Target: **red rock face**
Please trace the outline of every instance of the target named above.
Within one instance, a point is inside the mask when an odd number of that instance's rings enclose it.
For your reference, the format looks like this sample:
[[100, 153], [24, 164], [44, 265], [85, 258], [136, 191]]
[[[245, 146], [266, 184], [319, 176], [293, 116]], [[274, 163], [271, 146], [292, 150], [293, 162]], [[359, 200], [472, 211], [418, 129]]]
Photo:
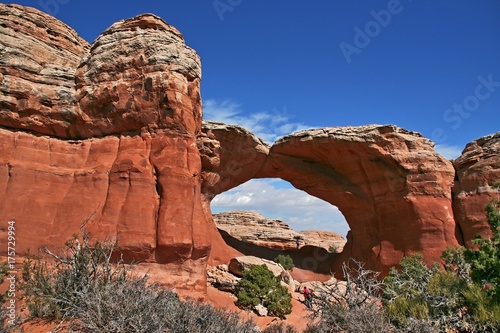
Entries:
[[491, 186], [500, 182], [500, 132], [496, 134], [484, 137], [474, 141], [468, 144], [460, 157], [453, 162], [457, 172], [457, 178], [453, 189], [454, 197], [454, 206], [455, 218], [461, 229], [463, 241], [468, 244], [477, 235], [487, 237], [491, 235], [491, 231], [486, 219], [485, 206], [493, 199], [499, 199], [499, 192]]
[[269, 145], [249, 131], [239, 126], [228, 125], [221, 123], [203, 121], [202, 133], [198, 139], [198, 147], [200, 151], [203, 166], [202, 170], [203, 188], [204, 197], [209, 201], [216, 195], [235, 187], [251, 179], [256, 177], [260, 169], [264, 167], [269, 153]]
[[160, 276], [166, 271], [169, 278], [164, 283], [191, 290], [206, 291], [206, 263], [211, 246], [201, 199], [201, 163], [196, 141], [201, 125], [201, 103], [199, 89], [201, 69], [198, 55], [185, 45], [181, 34], [156, 16], [144, 15], [114, 24], [89, 47], [74, 31], [55, 19], [36, 10], [19, 6], [0, 5], [0, 41], [4, 51], [0, 57], [0, 124], [5, 127], [0, 130], [0, 222], [0, 237], [6, 239], [5, 225], [8, 220], [16, 220], [18, 256], [44, 247], [59, 248], [74, 234], [78, 234], [82, 222], [92, 214], [88, 227], [93, 239], [115, 239], [126, 260], [139, 260]]
[[255, 135], [242, 127], [213, 122], [203, 122], [202, 132], [196, 141], [200, 152], [202, 164], [202, 197], [205, 216], [210, 225], [208, 229], [212, 244], [212, 250], [209, 261], [211, 265], [227, 264], [231, 258], [241, 255], [238, 251], [228, 246], [219, 232], [213, 220], [210, 208], [210, 202], [216, 195], [239, 185], [255, 177], [259, 170], [264, 164], [268, 156], [269, 146]]

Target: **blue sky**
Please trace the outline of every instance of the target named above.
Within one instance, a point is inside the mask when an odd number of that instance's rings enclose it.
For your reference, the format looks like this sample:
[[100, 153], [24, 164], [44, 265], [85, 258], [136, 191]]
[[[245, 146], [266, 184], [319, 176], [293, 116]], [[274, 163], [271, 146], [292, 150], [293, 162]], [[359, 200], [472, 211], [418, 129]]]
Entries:
[[[36, 0], [15, 2], [38, 8], [52, 14], [75, 29], [81, 36], [91, 42], [113, 22], [147, 12], [158, 15], [181, 31], [189, 45], [201, 55], [203, 68], [202, 92], [205, 118], [245, 126], [270, 143], [279, 137], [300, 129], [318, 127], [372, 124], [392, 124], [419, 132], [438, 143], [436, 149], [448, 158], [456, 158], [467, 143], [477, 138], [500, 130], [500, 1], [428, 0], [353, 1], [217, 0], [119, 1]], [[266, 216], [282, 218], [297, 229], [319, 228], [333, 230], [345, 235], [348, 228], [336, 208], [291, 187], [287, 182], [274, 180], [256, 180], [216, 197], [212, 206], [213, 210], [246, 209], [260, 210]]]

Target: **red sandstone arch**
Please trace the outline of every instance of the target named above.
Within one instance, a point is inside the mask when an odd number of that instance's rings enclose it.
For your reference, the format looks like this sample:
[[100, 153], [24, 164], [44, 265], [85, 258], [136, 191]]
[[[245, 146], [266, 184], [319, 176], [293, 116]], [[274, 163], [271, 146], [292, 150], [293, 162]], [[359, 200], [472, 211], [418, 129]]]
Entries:
[[[282, 138], [271, 147], [241, 127], [205, 122], [202, 136], [198, 141], [202, 159], [202, 188], [206, 207], [214, 196], [253, 178], [281, 178], [289, 182], [297, 188], [337, 206], [345, 216], [351, 229], [341, 260], [353, 257], [366, 263], [369, 268], [386, 272], [388, 268], [397, 264], [403, 256], [417, 252], [422, 253], [428, 262], [437, 261], [445, 247], [457, 245], [455, 222], [453, 218], [451, 192], [455, 170], [450, 162], [434, 151], [432, 142], [419, 134], [393, 126], [371, 126], [328, 128], [303, 131]], [[217, 252], [217, 246], [213, 246], [213, 251]]]

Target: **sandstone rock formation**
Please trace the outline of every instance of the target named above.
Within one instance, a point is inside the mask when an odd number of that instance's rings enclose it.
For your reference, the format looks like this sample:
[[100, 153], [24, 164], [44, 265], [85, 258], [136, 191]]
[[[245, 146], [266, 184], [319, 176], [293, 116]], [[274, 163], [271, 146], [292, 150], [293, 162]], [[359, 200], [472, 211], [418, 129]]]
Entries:
[[[452, 164], [434, 151], [432, 142], [419, 134], [393, 126], [370, 125], [358, 127], [339, 127], [319, 129], [298, 132], [280, 139], [272, 146], [264, 163], [259, 159], [252, 165], [236, 166], [232, 172], [240, 179], [246, 179], [247, 170], [252, 170], [248, 177], [263, 178], [281, 178], [288, 181], [296, 187], [339, 207], [351, 227], [341, 260], [353, 257], [367, 263], [367, 268], [384, 271], [397, 264], [404, 255], [420, 251], [429, 262], [438, 261], [441, 253], [446, 247], [457, 245], [451, 198], [454, 170]], [[231, 154], [231, 160], [239, 161], [237, 154], [240, 150], [224, 146], [224, 141], [219, 141], [220, 149], [209, 152], [220, 160], [227, 160], [226, 154]], [[210, 188], [210, 194], [203, 197], [207, 200], [219, 191], [224, 191], [234, 187], [235, 183], [223, 182], [213, 183], [217, 177], [212, 177], [211, 186], [203, 185], [203, 189]], [[246, 149], [241, 152], [244, 156], [253, 155]], [[258, 141], [252, 140], [252, 146], [258, 147]], [[207, 162], [202, 158], [204, 170]], [[233, 127], [225, 130], [235, 132]]]
[[[17, 249], [19, 256], [46, 246], [58, 248], [73, 234], [78, 232], [82, 221], [93, 215], [88, 225], [93, 238], [115, 238], [126, 259], [140, 260], [151, 273], [168, 272], [168, 283], [191, 290], [206, 291], [206, 261], [224, 263], [239, 253], [225, 244], [212, 219], [209, 202], [217, 195], [253, 178], [282, 178], [299, 188], [340, 208], [351, 228], [346, 245], [337, 262], [352, 257], [365, 262], [367, 268], [385, 272], [405, 255], [420, 251], [428, 262], [437, 261], [445, 247], [458, 245], [451, 192], [455, 174], [452, 164], [434, 151], [432, 142], [419, 134], [393, 126], [335, 127], [302, 131], [284, 137], [271, 147], [242, 127], [202, 121], [200, 90], [201, 71], [200, 58], [185, 43], [180, 33], [156, 16], [147, 14], [113, 24], [91, 46], [63, 23], [32, 8], [0, 4], [0, 205], [0, 239], [6, 239], [6, 222], [16, 220]], [[470, 143], [455, 165], [457, 172], [454, 209], [465, 240], [485, 231], [484, 204], [496, 194], [490, 188], [498, 179], [498, 134]], [[312, 268], [331, 263], [313, 247], [305, 248]]]
[[454, 194], [454, 206], [455, 218], [460, 227], [464, 241], [468, 243], [477, 235], [485, 237], [491, 235], [491, 230], [486, 220], [484, 207], [493, 199], [499, 199], [499, 191], [491, 187], [496, 183], [500, 183], [500, 132], [495, 134], [483, 137], [468, 144], [464, 150], [461, 156], [454, 161], [454, 165], [456, 169], [457, 176], [453, 190]]
[[307, 245], [312, 245], [318, 247], [323, 248], [331, 252], [338, 253], [342, 252], [346, 242], [344, 238], [338, 234], [334, 232], [329, 231], [309, 230], [299, 232], [302, 242]]
[[126, 259], [152, 263], [170, 274], [167, 282], [177, 287], [204, 292], [207, 260], [210, 250], [210, 236], [205, 231], [208, 227], [201, 201], [201, 164], [196, 139], [200, 132], [202, 112], [199, 88], [201, 69], [198, 55], [185, 44], [181, 34], [158, 17], [148, 14], [115, 23], [90, 46], [71, 29], [55, 19], [34, 9], [13, 5], [0, 5], [0, 74], [0, 138], [0, 219], [2, 223], [0, 237], [6, 239], [4, 224], [9, 220], [16, 220], [19, 256], [46, 246], [57, 248], [78, 231], [83, 221], [94, 213], [88, 226], [93, 237], [115, 239]]
[[270, 148], [268, 144], [263, 141], [252, 133], [241, 126], [229, 125], [217, 122], [203, 121], [202, 132], [198, 140], [198, 146], [202, 161], [203, 194], [207, 201], [211, 201], [215, 195], [237, 186], [253, 178], [258, 177], [257, 173], [266, 163]]
[[286, 250], [297, 249], [295, 238], [300, 238], [300, 246], [311, 245], [321, 247], [327, 250], [334, 248], [340, 253], [345, 245], [345, 240], [339, 235], [333, 232], [319, 231], [309, 231], [297, 232], [293, 230], [283, 220], [267, 218], [260, 214], [255, 212], [245, 211], [232, 211], [215, 214], [212, 214], [218, 229], [224, 231], [234, 238], [260, 246], [273, 249]]
[[216, 267], [208, 266], [207, 273], [207, 286], [210, 285], [222, 291], [227, 292], [234, 294], [236, 290], [236, 286], [241, 278], [236, 276], [228, 271], [228, 265], [223, 264]]
[[201, 76], [201, 66], [199, 56], [190, 48], [186, 46], [180, 32], [156, 16], [148, 14], [115, 23], [103, 33], [90, 45], [78, 36], [76, 32], [58, 20], [32, 8], [13, 5], [2, 5], [0, 11], [1, 23], [0, 27], [2, 54], [0, 64], [2, 68], [0, 92], [2, 96], [0, 115], [0, 126], [28, 130], [56, 137], [78, 139], [145, 130], [167, 129], [186, 134], [198, 134], [201, 124], [201, 101], [199, 88]]
[[227, 125], [222, 123], [203, 121], [201, 134], [197, 141], [202, 163], [202, 203], [207, 220], [211, 221], [210, 226], [207, 230], [212, 240], [212, 250], [210, 256], [210, 264], [215, 265], [226, 263], [231, 258], [242, 254], [227, 246], [213, 222], [210, 207], [211, 200], [218, 194], [252, 179], [265, 162], [269, 152], [269, 146], [251, 132], [239, 126]]
[[5, 127], [21, 129], [66, 138], [70, 127], [81, 114], [77, 109], [75, 74], [77, 68], [80, 64], [83, 56], [89, 51], [90, 45], [84, 40], [72, 29], [60, 21], [33, 8], [14, 5], [0, 5], [0, 69], [0, 125]]

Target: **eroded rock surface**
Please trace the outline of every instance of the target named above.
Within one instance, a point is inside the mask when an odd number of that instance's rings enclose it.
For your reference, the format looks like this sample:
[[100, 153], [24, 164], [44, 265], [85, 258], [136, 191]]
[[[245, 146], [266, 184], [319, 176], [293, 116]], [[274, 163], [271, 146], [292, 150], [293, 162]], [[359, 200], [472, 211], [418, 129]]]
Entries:
[[56, 19], [33, 8], [14, 5], [0, 5], [0, 125], [6, 127], [32, 131], [66, 138], [71, 126], [79, 116], [76, 97], [75, 72], [80, 63], [83, 56], [89, 51], [90, 45], [77, 34], [73, 29]]
[[176, 29], [152, 14], [145, 14], [115, 23], [98, 37], [91, 46], [80, 38], [74, 30], [56, 19], [35, 9], [16, 5], [1, 5], [0, 10], [0, 29], [2, 53], [0, 59], [2, 70], [0, 78], [0, 125], [11, 128], [27, 130], [62, 138], [80, 139], [143, 130], [167, 129], [186, 134], [198, 134], [201, 126], [201, 101], [199, 88], [201, 77], [201, 65], [199, 57], [194, 50], [186, 46], [182, 34]]
[[347, 242], [342, 255], [344, 260], [353, 257], [366, 263], [370, 268], [386, 272], [388, 268], [399, 263], [403, 256], [416, 252], [422, 253], [428, 262], [439, 261], [441, 253], [449, 246], [457, 245], [451, 198], [451, 187], [454, 176], [454, 169], [450, 162], [434, 151], [432, 142], [419, 134], [393, 126], [370, 125], [357, 127], [339, 127], [301, 131], [285, 137], [274, 144], [270, 153], [270, 173], [288, 181], [296, 187], [337, 206], [346, 218], [351, 229], [347, 236]]
[[455, 218], [460, 227], [463, 236], [463, 240], [468, 243], [477, 235], [487, 237], [491, 235], [490, 227], [487, 223], [486, 219], [485, 206], [493, 199], [499, 199], [499, 191], [491, 186], [500, 183], [500, 132], [495, 134], [483, 137], [468, 144], [464, 150], [461, 156], [454, 161], [454, 165], [457, 173], [457, 177], [453, 191], [455, 196], [454, 201], [454, 206]]
[[206, 265], [211, 243], [201, 199], [201, 163], [196, 141], [200, 131], [202, 114], [199, 88], [201, 67], [198, 55], [186, 45], [181, 34], [158, 17], [148, 14], [115, 23], [90, 46], [71, 29], [55, 19], [32, 8], [0, 4], [0, 74], [0, 181], [0, 219], [2, 223], [0, 237], [6, 239], [5, 223], [9, 220], [16, 220], [18, 256], [45, 247], [56, 249], [74, 234], [78, 234], [83, 221], [92, 215], [87, 227], [94, 239], [109, 239], [117, 241], [119, 249], [127, 260], [138, 260], [160, 276], [168, 275], [167, 283], [179, 289], [206, 291]]

